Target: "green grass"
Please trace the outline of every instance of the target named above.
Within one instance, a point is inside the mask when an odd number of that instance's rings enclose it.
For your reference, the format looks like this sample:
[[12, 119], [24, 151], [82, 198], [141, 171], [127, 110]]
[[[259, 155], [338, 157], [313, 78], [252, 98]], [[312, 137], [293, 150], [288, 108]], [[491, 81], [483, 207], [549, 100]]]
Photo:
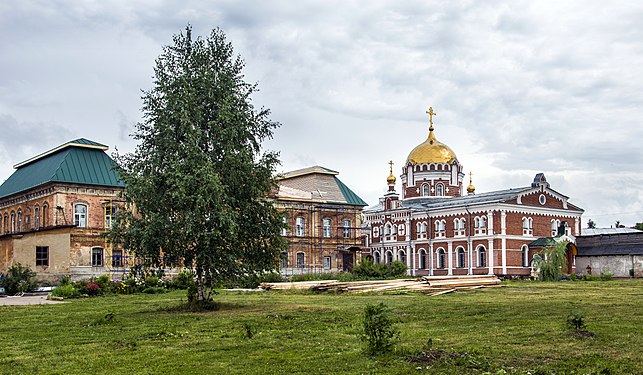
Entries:
[[[504, 287], [430, 297], [419, 294], [321, 294], [286, 292], [243, 293], [227, 292], [216, 296], [223, 306], [219, 311], [198, 313], [174, 311], [185, 297], [184, 292], [150, 295], [122, 295], [74, 300], [58, 305], [0, 307], [0, 373], [49, 373], [66, 374], [95, 373], [234, 374], [419, 373], [461, 374], [468, 373], [565, 374], [643, 374], [643, 280], [541, 283], [535, 282], [509, 282]], [[360, 337], [361, 319], [366, 304], [384, 302], [391, 308], [401, 334], [393, 353], [378, 358], [365, 355]], [[597, 335], [592, 338], [573, 337], [565, 326], [567, 314], [579, 310], [584, 316], [589, 330]], [[413, 363], [408, 357], [419, 352], [428, 339], [432, 339], [432, 348], [457, 354], [429, 363]]]

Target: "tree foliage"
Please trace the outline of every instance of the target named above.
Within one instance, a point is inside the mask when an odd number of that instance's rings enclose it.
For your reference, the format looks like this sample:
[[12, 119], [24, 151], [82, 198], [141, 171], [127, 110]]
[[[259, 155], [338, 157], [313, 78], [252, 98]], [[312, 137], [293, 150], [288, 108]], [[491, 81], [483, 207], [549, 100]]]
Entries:
[[534, 258], [534, 263], [537, 269], [539, 269], [539, 279], [542, 281], [558, 281], [562, 275], [567, 272], [566, 267], [566, 261], [565, 254], [568, 242], [563, 241], [553, 246], [545, 248]]
[[591, 219], [589, 219], [587, 224], [587, 228], [590, 229], [595, 229], [596, 227], [596, 226], [595, 222]]
[[279, 234], [282, 225], [281, 216], [264, 197], [275, 187], [273, 175], [279, 160], [276, 152], [261, 152], [261, 142], [272, 137], [272, 131], [280, 125], [269, 119], [269, 110], [262, 108], [257, 111], [250, 100], [258, 86], [244, 82], [242, 71], [245, 62], [233, 53], [233, 48], [221, 30], [215, 28], [208, 37], [192, 39], [192, 31], [189, 25], [183, 33], [174, 36], [173, 45], [165, 46], [155, 64], [153, 88], [143, 93], [143, 121], [137, 124], [134, 137], [139, 143], [134, 152], [116, 157], [120, 173], [128, 187], [125, 193], [126, 207], [116, 218], [109, 238], [155, 267], [172, 267], [183, 266], [195, 272], [199, 300], [209, 300], [213, 289], [225, 281], [276, 268], [285, 243]]

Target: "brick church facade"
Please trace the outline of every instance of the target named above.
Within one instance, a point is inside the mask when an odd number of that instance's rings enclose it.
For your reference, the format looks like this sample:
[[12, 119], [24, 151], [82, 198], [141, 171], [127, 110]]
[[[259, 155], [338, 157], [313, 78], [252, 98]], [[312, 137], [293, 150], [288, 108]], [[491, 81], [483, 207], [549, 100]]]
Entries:
[[[542, 173], [537, 174], [531, 184], [523, 187], [477, 194], [470, 178], [465, 194], [464, 169], [451, 148], [436, 139], [433, 123], [434, 111], [429, 108], [430, 124], [428, 138], [411, 151], [402, 168], [401, 181], [401, 196], [396, 190], [396, 178], [391, 167], [387, 180], [388, 190], [379, 200], [379, 204], [365, 210], [366, 245], [375, 261], [387, 263], [398, 259], [406, 264], [411, 275], [470, 275], [489, 274], [522, 276], [531, 274], [531, 259], [537, 250], [529, 245], [540, 238], [551, 238], [573, 242], [580, 233], [582, 210], [570, 203], [568, 197], [552, 189]], [[573, 272], [573, 256], [567, 266]]]

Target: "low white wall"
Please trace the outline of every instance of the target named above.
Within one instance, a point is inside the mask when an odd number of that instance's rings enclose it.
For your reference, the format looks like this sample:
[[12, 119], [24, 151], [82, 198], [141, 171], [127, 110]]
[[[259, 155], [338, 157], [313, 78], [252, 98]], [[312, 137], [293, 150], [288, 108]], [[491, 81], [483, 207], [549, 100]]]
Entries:
[[631, 277], [631, 270], [634, 270], [634, 277], [643, 277], [643, 256], [637, 255], [632, 256], [628, 255], [615, 256], [576, 256], [576, 269], [578, 273], [585, 273], [588, 265], [591, 265], [592, 273], [594, 275], [598, 275], [601, 273], [608, 273], [612, 274], [616, 277]]

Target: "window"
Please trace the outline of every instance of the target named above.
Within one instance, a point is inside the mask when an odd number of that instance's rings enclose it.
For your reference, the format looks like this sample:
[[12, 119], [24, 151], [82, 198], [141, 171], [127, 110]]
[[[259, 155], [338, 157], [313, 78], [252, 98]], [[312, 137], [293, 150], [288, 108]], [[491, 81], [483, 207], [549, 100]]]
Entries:
[[464, 236], [465, 234], [465, 220], [464, 218], [456, 219], [458, 218], [454, 219], [454, 236]]
[[112, 250], [112, 267], [123, 267], [123, 254], [122, 250]]
[[296, 219], [296, 236], [301, 237], [303, 237], [305, 233], [304, 227], [305, 221], [304, 223], [304, 218], [300, 217], [299, 217], [297, 218]]
[[17, 232], [22, 232], [22, 210], [20, 209], [18, 209], [17, 214]]
[[117, 207], [110, 204], [104, 207], [104, 216], [105, 228], [109, 229], [113, 227], [112, 226], [113, 219], [117, 211]]
[[284, 225], [281, 230], [281, 235], [284, 236], [288, 236], [288, 219], [285, 217], [283, 217], [282, 220], [282, 222]]
[[475, 235], [487, 234], [486, 233], [487, 221], [485, 216], [480, 216], [482, 217], [475, 217], [474, 221], [474, 225]]
[[48, 211], [49, 207], [47, 203], [45, 203], [42, 208], [42, 226], [45, 227], [49, 226], [49, 216]]
[[426, 269], [426, 251], [423, 249], [422, 248], [419, 252], [419, 268], [422, 269]]
[[406, 264], [406, 255], [405, 251], [399, 251], [398, 254], [398, 260], [403, 263]]
[[523, 245], [521, 249], [522, 253], [522, 266], [525, 267], [529, 267], [529, 250], [527, 245]]
[[436, 229], [436, 238], [444, 237], [445, 236], [446, 228], [446, 220], [438, 220], [440, 221], [436, 221], [435, 225]]
[[343, 222], [343, 237], [346, 238], [350, 238], [351, 236], [351, 228], [350, 230], [351, 225], [351, 221], [348, 219], [344, 219]]
[[373, 237], [375, 238], [379, 237], [379, 228], [378, 226], [374, 226], [373, 229]]
[[393, 259], [393, 253], [391, 251], [387, 251], [386, 254], [386, 263], [392, 263]]
[[533, 235], [533, 219], [530, 217], [524, 217], [522, 218], [523, 230], [523, 235], [529, 236]]
[[49, 247], [47, 246], [37, 246], [36, 249], [36, 255], [35, 253], [36, 266], [49, 266]]
[[429, 196], [429, 186], [427, 184], [423, 184], [422, 187], [422, 196]]
[[546, 201], [546, 198], [544, 194], [541, 194], [539, 197], [539, 202], [541, 205], [545, 205]]
[[558, 228], [560, 225], [560, 220], [556, 219], [552, 219], [551, 226], [551, 235], [553, 236], [557, 236], [558, 232]]
[[331, 268], [331, 257], [329, 256], [324, 256], [324, 270], [330, 270]]
[[11, 233], [15, 233], [16, 229], [15, 222], [15, 213], [12, 211], [10, 215], [10, 221], [11, 219], [10, 226], [10, 231]]
[[444, 196], [444, 188], [442, 184], [437, 184], [436, 189], [436, 196]]
[[85, 228], [87, 225], [87, 205], [83, 204], [75, 204], [74, 207], [74, 225], [81, 228]]
[[374, 258], [376, 264], [380, 264], [381, 262], [381, 257], [379, 252], [377, 251], [376, 250], [373, 254]]
[[288, 253], [286, 252], [282, 252], [280, 255], [280, 267], [283, 268], [288, 268], [289, 263], [288, 260]]
[[34, 229], [37, 230], [39, 229], [40, 225], [40, 210], [38, 206], [35, 206], [34, 209]]
[[9, 223], [8, 216], [5, 212], [4, 219], [4, 228], [3, 233], [8, 233], [9, 231]]
[[480, 246], [478, 249], [478, 267], [486, 267], [486, 249], [484, 246]]
[[103, 249], [101, 248], [92, 248], [92, 266], [95, 267], [102, 267], [103, 265]]
[[326, 218], [322, 220], [323, 232], [323, 237], [326, 238], [330, 238], [331, 236], [331, 220], [327, 218]]
[[3, 219], [1, 213], [0, 216], [0, 233], [3, 233]]
[[437, 253], [438, 254], [437, 261], [437, 268], [440, 269], [444, 269], [445, 267], [445, 252], [443, 249], [439, 249]]
[[457, 249], [457, 268], [464, 268], [465, 266], [465, 253], [464, 249], [460, 247], [460, 248]]
[[296, 255], [296, 263], [298, 268], [303, 268], [305, 265], [305, 254], [302, 252], [298, 252]]

